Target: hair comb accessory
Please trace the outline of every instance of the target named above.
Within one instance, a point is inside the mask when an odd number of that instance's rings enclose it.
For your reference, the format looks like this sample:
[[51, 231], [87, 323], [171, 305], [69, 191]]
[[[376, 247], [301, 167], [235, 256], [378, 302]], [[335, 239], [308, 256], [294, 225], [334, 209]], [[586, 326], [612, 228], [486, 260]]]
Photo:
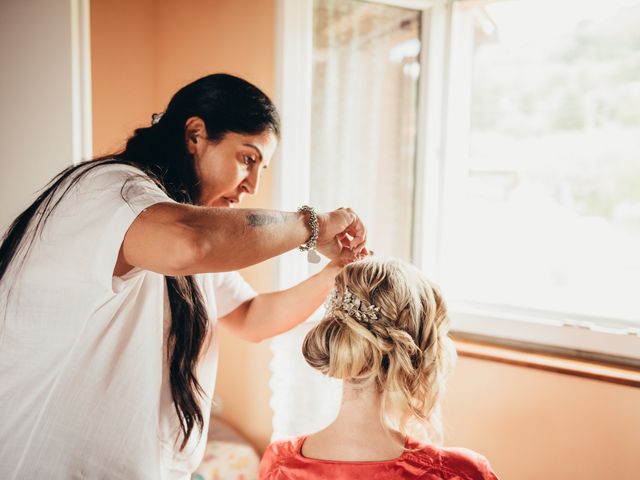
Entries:
[[158, 124], [164, 114], [164, 112], [160, 112], [158, 113], [153, 113], [152, 116], [151, 126]]
[[354, 318], [359, 321], [370, 322], [379, 319], [379, 307], [369, 304], [358, 297], [346, 287], [344, 291], [341, 295], [336, 288], [332, 290], [325, 303], [328, 312], [341, 311]]

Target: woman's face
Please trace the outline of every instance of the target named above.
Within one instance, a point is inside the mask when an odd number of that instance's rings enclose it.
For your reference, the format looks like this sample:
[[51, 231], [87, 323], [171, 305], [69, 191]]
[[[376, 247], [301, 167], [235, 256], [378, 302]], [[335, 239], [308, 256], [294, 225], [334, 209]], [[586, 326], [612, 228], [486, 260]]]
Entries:
[[200, 182], [200, 196], [197, 204], [214, 207], [231, 207], [239, 205], [245, 194], [253, 195], [258, 191], [261, 175], [269, 165], [277, 145], [277, 137], [269, 130], [253, 136], [230, 132], [225, 135], [222, 140], [216, 143], [207, 139], [205, 135], [197, 135], [195, 144], [193, 140], [193, 134], [187, 140], [190, 152], [194, 155], [196, 172]]

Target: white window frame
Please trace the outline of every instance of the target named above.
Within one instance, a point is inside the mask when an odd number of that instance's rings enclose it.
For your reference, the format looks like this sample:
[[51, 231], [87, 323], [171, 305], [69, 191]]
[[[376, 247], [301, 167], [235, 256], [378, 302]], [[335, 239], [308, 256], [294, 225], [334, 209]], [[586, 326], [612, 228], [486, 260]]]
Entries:
[[[423, 26], [429, 9], [429, 28], [422, 28], [421, 64], [424, 71], [438, 73], [420, 76], [416, 168], [413, 244], [413, 261], [436, 281], [441, 278], [440, 252], [443, 217], [443, 189], [447, 176], [446, 159], [453, 140], [448, 137], [448, 117], [451, 31], [453, 3], [474, 0], [367, 0], [376, 3], [423, 10]], [[518, 346], [533, 350], [567, 354], [572, 356], [640, 367], [640, 327], [603, 328], [595, 319], [577, 315], [467, 302], [448, 302], [454, 333], [461, 338], [475, 338], [494, 343]], [[310, 184], [310, 135], [312, 67], [312, 0], [276, 0], [276, 102], [283, 118], [282, 141], [275, 167], [274, 208], [290, 210], [308, 201]], [[276, 288], [286, 288], [308, 277], [309, 268], [297, 251], [279, 258], [275, 271]]]

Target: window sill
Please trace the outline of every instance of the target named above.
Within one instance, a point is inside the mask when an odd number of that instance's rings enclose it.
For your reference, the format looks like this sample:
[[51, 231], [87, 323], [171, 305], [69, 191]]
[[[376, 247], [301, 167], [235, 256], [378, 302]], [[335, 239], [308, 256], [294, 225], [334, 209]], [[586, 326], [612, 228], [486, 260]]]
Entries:
[[453, 335], [459, 357], [472, 358], [489, 361], [569, 375], [633, 387], [640, 388], [640, 369], [618, 366], [614, 366], [603, 363], [568, 358], [558, 355], [520, 350], [516, 348], [491, 345], [481, 342], [460, 339]]

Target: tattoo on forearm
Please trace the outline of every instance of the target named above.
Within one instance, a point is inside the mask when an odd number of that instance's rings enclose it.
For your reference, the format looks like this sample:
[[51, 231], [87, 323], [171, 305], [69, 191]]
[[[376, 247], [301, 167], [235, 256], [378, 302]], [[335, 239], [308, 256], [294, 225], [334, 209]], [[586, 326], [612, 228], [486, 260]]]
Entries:
[[256, 227], [274, 224], [284, 223], [291, 220], [295, 218], [295, 214], [278, 212], [271, 212], [267, 213], [247, 213], [247, 221], [249, 226]]

